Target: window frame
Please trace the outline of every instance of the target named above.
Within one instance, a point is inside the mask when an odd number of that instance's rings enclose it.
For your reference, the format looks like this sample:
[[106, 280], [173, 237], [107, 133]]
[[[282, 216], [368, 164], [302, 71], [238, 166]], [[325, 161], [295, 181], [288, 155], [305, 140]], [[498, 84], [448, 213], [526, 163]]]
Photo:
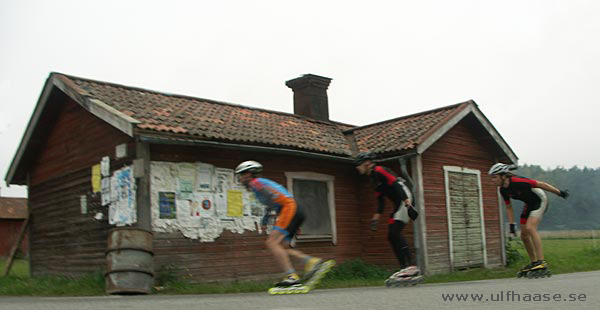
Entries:
[[293, 189], [294, 180], [321, 181], [326, 183], [328, 192], [327, 203], [329, 208], [331, 229], [331, 236], [327, 235], [308, 235], [310, 236], [299, 235], [295, 237], [296, 242], [306, 242], [327, 241], [331, 241], [334, 245], [337, 244], [337, 238], [335, 198], [334, 184], [335, 176], [313, 172], [284, 172], [287, 180], [287, 187], [289, 192], [294, 196]]

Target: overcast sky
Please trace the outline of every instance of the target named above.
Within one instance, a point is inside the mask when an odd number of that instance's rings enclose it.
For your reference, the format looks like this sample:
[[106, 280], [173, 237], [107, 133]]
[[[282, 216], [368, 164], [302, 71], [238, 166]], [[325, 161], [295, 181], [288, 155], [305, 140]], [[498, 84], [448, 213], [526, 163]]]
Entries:
[[328, 92], [330, 119], [349, 124], [363, 125], [473, 99], [519, 157], [520, 163], [536, 164], [546, 168], [580, 166], [600, 168], [599, 117], [600, 109], [600, 1], [562, 0], [474, 1], [305, 1], [172, 1], [63, 1], [0, 0], [0, 157], [1, 195], [26, 197], [26, 189], [18, 186], [7, 188], [4, 179], [36, 104], [45, 81], [51, 71], [148, 89], [211, 99], [278, 111], [293, 113], [292, 91], [284, 85], [285, 81], [307, 73], [333, 78]]

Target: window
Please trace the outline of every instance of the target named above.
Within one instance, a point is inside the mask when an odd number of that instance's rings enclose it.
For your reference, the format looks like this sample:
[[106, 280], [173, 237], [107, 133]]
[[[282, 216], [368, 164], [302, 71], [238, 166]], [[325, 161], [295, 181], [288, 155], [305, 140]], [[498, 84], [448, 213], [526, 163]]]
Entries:
[[298, 205], [302, 207], [306, 217], [301, 229], [301, 234], [297, 236], [297, 242], [308, 241], [329, 241], [337, 243], [336, 232], [335, 212], [334, 197], [333, 176], [323, 174], [308, 172], [286, 172], [287, 182], [287, 187], [294, 197]]

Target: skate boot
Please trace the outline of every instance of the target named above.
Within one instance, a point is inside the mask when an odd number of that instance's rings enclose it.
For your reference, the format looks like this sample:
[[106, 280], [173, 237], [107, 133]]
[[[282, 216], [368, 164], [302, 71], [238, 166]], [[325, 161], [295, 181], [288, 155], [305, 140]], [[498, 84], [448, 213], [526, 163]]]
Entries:
[[402, 285], [404, 286], [411, 285], [415, 285], [421, 282], [423, 278], [420, 274], [419, 268], [415, 266], [409, 266], [395, 273], [388, 278], [385, 282], [387, 287], [394, 286], [398, 286]]
[[527, 274], [527, 278], [531, 279], [533, 278], [537, 278], [550, 277], [551, 273], [545, 260], [541, 260], [541, 261], [536, 262], [531, 268]]
[[314, 257], [307, 262], [306, 263], [304, 267], [304, 271], [303, 280], [305, 281], [311, 278], [318, 270], [323, 262], [324, 261], [320, 258]]
[[518, 271], [517, 276], [519, 278], [526, 276], [530, 270], [534, 265], [535, 264], [534, 262], [530, 262], [529, 264], [524, 266]]
[[296, 273], [292, 273], [287, 276], [281, 281], [275, 284], [275, 287], [289, 287], [300, 284], [300, 278]]
[[294, 273], [289, 275], [280, 282], [276, 283], [275, 286], [269, 289], [268, 292], [270, 295], [291, 294], [303, 294], [307, 293], [311, 290], [300, 282], [300, 277]]

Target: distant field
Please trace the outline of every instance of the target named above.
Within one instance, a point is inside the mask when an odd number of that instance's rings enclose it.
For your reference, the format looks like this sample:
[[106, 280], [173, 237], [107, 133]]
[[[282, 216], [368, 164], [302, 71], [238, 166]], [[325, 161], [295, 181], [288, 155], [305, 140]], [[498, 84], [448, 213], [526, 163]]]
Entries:
[[600, 239], [600, 230], [566, 230], [562, 231], [539, 231], [540, 236], [545, 239], [578, 239], [583, 238]]

